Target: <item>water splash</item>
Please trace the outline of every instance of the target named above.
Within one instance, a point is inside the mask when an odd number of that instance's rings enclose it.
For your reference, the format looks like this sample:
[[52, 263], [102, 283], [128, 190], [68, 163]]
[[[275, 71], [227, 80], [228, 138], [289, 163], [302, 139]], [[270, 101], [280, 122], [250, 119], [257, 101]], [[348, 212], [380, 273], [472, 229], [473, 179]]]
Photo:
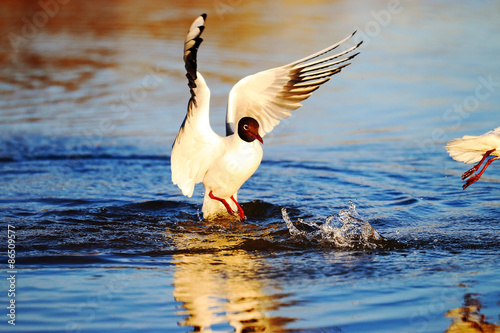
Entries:
[[351, 201], [348, 210], [341, 210], [338, 214], [327, 216], [325, 223], [320, 223], [309, 221], [304, 221], [299, 218], [295, 225], [290, 219], [285, 208], [282, 208], [282, 216], [286, 223], [291, 236], [297, 238], [331, 247], [342, 248], [368, 248], [372, 249], [381, 247], [384, 239], [368, 222], [363, 220], [357, 212], [354, 204]]

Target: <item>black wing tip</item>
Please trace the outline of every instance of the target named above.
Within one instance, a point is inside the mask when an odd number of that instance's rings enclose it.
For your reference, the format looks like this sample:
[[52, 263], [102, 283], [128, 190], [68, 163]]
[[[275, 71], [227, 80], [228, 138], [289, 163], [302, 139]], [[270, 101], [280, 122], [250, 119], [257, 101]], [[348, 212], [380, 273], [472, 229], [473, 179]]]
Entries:
[[[193, 38], [185, 41], [185, 46], [190, 41], [194, 41], [194, 44], [189, 48], [184, 50], [184, 56], [185, 68], [187, 72], [187, 76], [189, 81], [189, 86], [192, 88], [196, 87], [193, 81], [197, 79], [197, 56], [198, 50], [203, 40], [201, 36], [206, 27], [204, 25], [207, 15], [208, 14], [204, 13], [199, 16], [199, 17], [203, 18], [203, 22], [196, 27], [199, 31], [197, 35]], [[191, 27], [190, 32], [193, 28], [195, 27]], [[198, 18], [194, 21], [198, 20]]]
[[[354, 49], [358, 48], [359, 47], [363, 44], [363, 40], [362, 40], [357, 44], [356, 45]], [[355, 30], [351, 35], [349, 38], [352, 38], [357, 32], [357, 30]]]
[[[205, 28], [204, 24], [207, 16], [207, 14], [203, 13], [193, 22], [196, 22], [200, 16], [203, 20], [199, 25], [195, 27], [191, 26], [189, 33], [196, 28], [199, 30], [195, 37], [185, 41], [184, 58], [186, 72], [186, 76], [188, 80], [188, 85], [190, 89], [191, 93], [191, 98], [188, 104], [188, 115], [189, 113], [189, 108], [192, 104], [196, 105], [195, 93], [194, 89], [197, 87], [195, 82], [197, 78], [197, 55], [199, 47], [203, 41], [203, 39], [201, 36]], [[191, 41], [194, 41], [194, 44], [190, 47], [186, 49], [186, 44]]]
[[[363, 40], [359, 41], [361, 42], [358, 42], [354, 48], [355, 49], [359, 47], [363, 44]], [[353, 37], [357, 32], [357, 30], [356, 30], [347, 38], [349, 39]]]

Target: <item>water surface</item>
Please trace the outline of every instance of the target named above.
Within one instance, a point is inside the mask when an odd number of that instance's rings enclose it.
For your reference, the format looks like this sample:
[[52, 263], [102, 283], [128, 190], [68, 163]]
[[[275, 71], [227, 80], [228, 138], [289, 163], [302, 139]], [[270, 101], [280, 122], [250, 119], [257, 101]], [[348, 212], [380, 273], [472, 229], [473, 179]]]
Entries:
[[[287, 1], [197, 1], [190, 2], [152, 1], [67, 2], [44, 10], [37, 1], [1, 1], [0, 78], [0, 208], [5, 237], [7, 225], [16, 227], [16, 326], [10, 326], [4, 314], [1, 327], [17, 331], [77, 331], [257, 332], [445, 332], [455, 321], [446, 313], [457, 308], [476, 306], [472, 314], [484, 315], [484, 321], [500, 326], [500, 232], [499, 168], [493, 163], [480, 180], [463, 192], [460, 175], [470, 167], [449, 158], [443, 147], [448, 140], [468, 134], [481, 134], [499, 126], [500, 76], [496, 55], [500, 52], [498, 2], [413, 2]], [[170, 147], [183, 120], [189, 95], [182, 62], [183, 38], [194, 17], [207, 11], [207, 25], [199, 54], [199, 67], [212, 91], [211, 121], [215, 131], [223, 134], [226, 97], [233, 84], [246, 75], [287, 63], [328, 46], [357, 30], [356, 40], [365, 40], [359, 56], [343, 71], [317, 91], [303, 106], [265, 138], [264, 159], [256, 174], [242, 187], [238, 197], [248, 217], [244, 223], [200, 220], [204, 188], [198, 185], [192, 198], [187, 198], [170, 182]], [[2, 306], [9, 304], [7, 279], [1, 279]], [[1, 259], [7, 276], [6, 241]]]

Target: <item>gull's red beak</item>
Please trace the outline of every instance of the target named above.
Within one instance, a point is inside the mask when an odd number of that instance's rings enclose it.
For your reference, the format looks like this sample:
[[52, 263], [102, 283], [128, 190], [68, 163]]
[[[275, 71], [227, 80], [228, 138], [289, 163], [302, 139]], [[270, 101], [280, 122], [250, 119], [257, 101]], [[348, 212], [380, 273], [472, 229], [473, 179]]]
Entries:
[[251, 133], [253, 137], [259, 141], [263, 144], [264, 144], [262, 137], [257, 133]]

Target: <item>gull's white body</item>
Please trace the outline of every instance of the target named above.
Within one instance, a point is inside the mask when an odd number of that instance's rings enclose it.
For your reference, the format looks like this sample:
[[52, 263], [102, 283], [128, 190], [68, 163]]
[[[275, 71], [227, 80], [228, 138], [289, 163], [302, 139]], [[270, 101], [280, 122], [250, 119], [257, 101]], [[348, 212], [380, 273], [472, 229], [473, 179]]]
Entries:
[[174, 183], [178, 185], [184, 195], [191, 197], [196, 183], [203, 182], [205, 189], [205, 196], [202, 210], [204, 218], [214, 217], [226, 214], [226, 210], [221, 202], [211, 199], [208, 196], [211, 190], [217, 196], [225, 199], [234, 211], [238, 211], [236, 204], [229, 198], [233, 195], [237, 199], [236, 193], [246, 180], [253, 174], [260, 164], [263, 156], [262, 148], [258, 141], [247, 143], [234, 134], [226, 137], [220, 137], [208, 126], [209, 104], [210, 92], [201, 75], [198, 71], [196, 85], [197, 106], [191, 105], [193, 114], [195, 111], [197, 116], [187, 117], [177, 137], [173, 147], [171, 159], [172, 179]]
[[468, 135], [450, 141], [445, 148], [446, 148], [451, 157], [456, 160], [467, 164], [471, 164], [480, 161], [485, 153], [493, 149], [497, 149], [490, 155], [500, 156], [500, 127], [479, 136], [472, 136]]
[[237, 133], [223, 138], [222, 151], [217, 159], [216, 157], [213, 163], [205, 175], [203, 182], [205, 189], [205, 196], [202, 211], [205, 218], [215, 215], [220, 215], [225, 214], [225, 208], [220, 202], [209, 198], [208, 196], [211, 189], [217, 197], [224, 198], [234, 211], [239, 211], [235, 203], [229, 199], [232, 195], [237, 201], [237, 192], [242, 185], [256, 171], [262, 160], [263, 154], [261, 143], [256, 140], [250, 143], [244, 141], [239, 138]]
[[256, 170], [261, 162], [263, 154], [261, 143], [257, 140], [248, 143], [239, 136], [238, 123], [243, 117], [251, 117], [258, 122], [259, 141], [278, 124], [280, 120], [289, 117], [292, 111], [300, 107], [300, 102], [310, 96], [314, 90], [347, 65], [347, 61], [353, 58], [356, 54], [340, 58], [358, 47], [361, 43], [338, 54], [316, 60], [320, 57], [336, 48], [352, 36], [315, 54], [290, 64], [245, 77], [234, 86], [229, 95], [226, 119], [226, 137], [219, 136], [211, 129], [209, 121], [209, 108], [210, 92], [203, 77], [197, 70], [196, 59], [198, 48], [202, 41], [200, 36], [203, 31], [206, 15], [204, 14], [194, 21], [189, 30], [185, 40], [184, 60], [186, 64], [187, 76], [191, 93], [187, 114], [173, 145], [171, 159], [172, 180], [174, 184], [178, 185], [184, 195], [192, 196], [195, 184], [202, 182], [205, 188], [205, 194], [202, 211], [205, 219], [220, 216], [229, 216], [228, 211], [222, 202], [211, 198], [210, 194], [228, 203], [234, 213], [240, 210], [236, 203], [237, 191]]

